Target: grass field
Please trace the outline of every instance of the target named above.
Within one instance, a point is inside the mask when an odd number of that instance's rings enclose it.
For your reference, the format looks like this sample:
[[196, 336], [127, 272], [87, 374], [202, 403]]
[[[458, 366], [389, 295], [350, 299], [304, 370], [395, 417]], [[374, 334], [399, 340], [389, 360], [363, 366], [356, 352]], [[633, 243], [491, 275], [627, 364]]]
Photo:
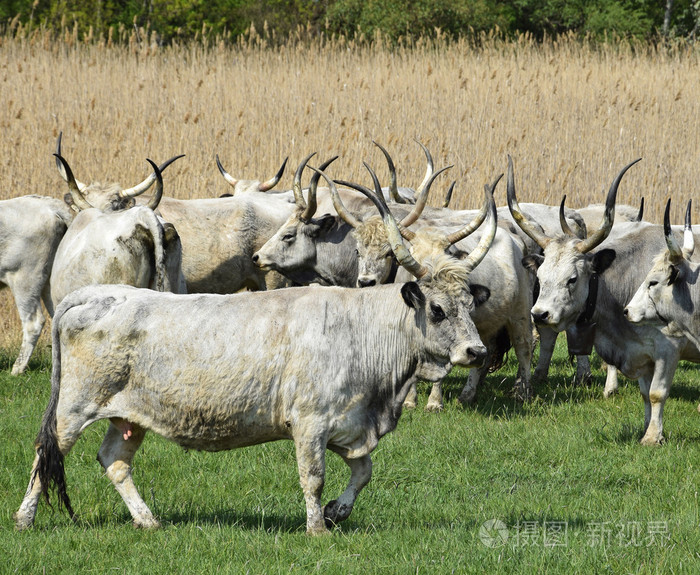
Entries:
[[[619, 395], [607, 400], [602, 397], [603, 374], [596, 364], [596, 381], [591, 387], [571, 387], [573, 370], [559, 345], [549, 383], [537, 388], [537, 397], [530, 405], [518, 405], [509, 397], [516, 365], [511, 357], [503, 370], [489, 376], [474, 408], [462, 409], [455, 400], [465, 376], [458, 370], [444, 387], [451, 398], [441, 414], [423, 412], [429, 388], [421, 387], [419, 408], [403, 414], [396, 431], [383, 438], [373, 455], [374, 477], [359, 497], [351, 517], [326, 538], [305, 536], [305, 511], [291, 442], [279, 442], [218, 454], [185, 451], [150, 434], [135, 459], [134, 481], [165, 527], [155, 533], [132, 529], [127, 509], [94, 459], [106, 425], [97, 423], [88, 429], [66, 460], [68, 491], [80, 520], [74, 526], [66, 515], [40, 504], [34, 529], [16, 533], [11, 516], [22, 500], [33, 456], [32, 444], [49, 394], [49, 359], [46, 355], [33, 362], [31, 371], [17, 378], [0, 374], [0, 432], [4, 440], [0, 458], [0, 552], [2, 573], [531, 573], [696, 573], [700, 565], [699, 507], [696, 470], [700, 457], [699, 384], [694, 366], [681, 364], [665, 412], [667, 444], [655, 449], [638, 445], [642, 430], [642, 404], [636, 384], [624, 380]], [[324, 501], [343, 491], [347, 470], [338, 457], [330, 455]], [[501, 521], [505, 529], [487, 529], [491, 520]]]
[[[45, 335], [26, 375], [8, 375], [20, 344], [20, 328], [10, 295], [2, 292], [0, 303], [0, 573], [608, 573], [696, 573], [700, 571], [697, 466], [700, 459], [700, 383], [695, 365], [680, 365], [663, 417], [667, 443], [658, 449], [640, 447], [644, 409], [635, 382], [624, 382], [617, 397], [602, 399], [603, 374], [598, 365], [592, 387], [572, 388], [573, 369], [559, 346], [549, 382], [536, 389], [537, 399], [523, 407], [510, 398], [515, 369], [513, 358], [480, 389], [476, 407], [464, 410], [451, 398], [440, 415], [423, 412], [428, 386], [423, 386], [419, 409], [404, 414], [396, 431], [382, 440], [374, 454], [374, 475], [348, 520], [328, 538], [305, 536], [305, 510], [290, 441], [219, 454], [188, 452], [150, 435], [135, 459], [135, 481], [165, 528], [153, 533], [132, 530], [126, 508], [94, 460], [105, 424], [91, 426], [66, 460], [68, 488], [80, 520], [77, 524], [41, 503], [34, 530], [17, 534], [11, 518], [26, 489], [38, 425], [48, 399], [50, 358]], [[700, 180], [699, 50], [618, 45], [593, 47], [570, 38], [546, 43], [487, 41], [481, 46], [427, 42], [394, 50], [339, 40], [266, 49], [260, 37], [235, 47], [220, 45], [161, 48], [135, 43], [122, 47], [78, 43], [68, 30], [59, 41], [45, 35], [0, 38], [0, 199], [31, 193], [61, 197], [66, 190], [51, 157], [59, 131], [63, 131], [63, 150], [78, 179], [135, 183], [147, 175], [147, 156], [158, 162], [178, 153], [188, 154], [165, 173], [165, 193], [183, 198], [215, 197], [229, 190], [213, 163], [217, 153], [228, 171], [238, 177], [268, 179], [288, 155], [292, 166], [313, 150], [323, 159], [339, 153], [332, 176], [368, 183], [361, 161], [368, 160], [386, 182], [384, 161], [371, 139], [385, 145], [395, 158], [401, 185], [416, 186], [426, 167], [415, 137], [431, 148], [437, 166], [455, 166], [435, 187], [456, 179], [454, 207], [478, 208], [483, 184], [506, 169], [506, 153], [514, 156], [519, 200], [558, 203], [563, 193], [572, 208], [600, 201], [618, 170], [636, 156], [645, 158], [624, 177], [618, 201], [636, 205], [644, 194], [648, 219], [658, 222], [667, 197], [673, 196], [675, 221]], [[341, 492], [348, 478], [343, 462], [330, 455], [325, 500]], [[444, 389], [456, 398], [465, 374], [458, 371]], [[279, 188], [291, 188], [292, 170], [288, 170]]]

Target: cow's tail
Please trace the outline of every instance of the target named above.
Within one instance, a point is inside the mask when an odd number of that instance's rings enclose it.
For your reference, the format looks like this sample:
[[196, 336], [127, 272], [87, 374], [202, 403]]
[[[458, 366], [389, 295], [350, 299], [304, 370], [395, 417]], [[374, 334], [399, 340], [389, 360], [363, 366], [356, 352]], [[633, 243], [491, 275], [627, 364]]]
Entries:
[[57, 409], [60, 391], [61, 375], [61, 351], [59, 337], [59, 332], [62, 315], [71, 307], [70, 295], [57, 309], [53, 319], [52, 330], [52, 361], [51, 394], [36, 441], [36, 450], [38, 457], [38, 462], [33, 474], [32, 482], [38, 476], [41, 486], [41, 491], [47, 502], [51, 506], [49, 495], [50, 489], [55, 488], [59, 502], [59, 508], [65, 507], [71, 518], [75, 517], [66, 489], [64, 465], [64, 456], [58, 445], [57, 426]]
[[166, 241], [163, 227], [154, 211], [149, 209], [144, 211], [143, 223], [148, 231], [153, 241], [155, 274], [154, 275], [154, 289], [161, 292], [168, 291], [173, 291], [167, 269], [166, 251], [165, 246]]
[[500, 369], [506, 361], [507, 353], [511, 347], [511, 341], [507, 329], [504, 327], [499, 330], [493, 342], [493, 348], [491, 351], [491, 362], [488, 368], [488, 372], [491, 373]]

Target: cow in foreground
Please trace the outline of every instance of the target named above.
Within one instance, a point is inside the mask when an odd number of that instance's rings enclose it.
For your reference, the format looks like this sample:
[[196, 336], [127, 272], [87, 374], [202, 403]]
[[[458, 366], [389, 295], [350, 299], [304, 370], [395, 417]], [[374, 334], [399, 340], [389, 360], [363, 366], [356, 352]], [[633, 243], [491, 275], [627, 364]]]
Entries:
[[[32, 525], [40, 497], [55, 485], [60, 503], [74, 516], [66, 490], [64, 458], [88, 424], [105, 418], [111, 421], [97, 457], [131, 512], [135, 526], [150, 528], [160, 525], [138, 493], [131, 477], [131, 461], [149, 428], [187, 448], [217, 451], [282, 439], [295, 441], [299, 476], [306, 503], [306, 531], [315, 535], [349, 516], [358, 494], [371, 478], [371, 453], [381, 437], [396, 427], [406, 393], [417, 377], [435, 379], [444, 376], [453, 365], [480, 365], [487, 354], [469, 314], [475, 305], [466, 280], [477, 259], [464, 264], [443, 256], [418, 263], [407, 250], [385, 204], [377, 196], [398, 260], [414, 274], [416, 281], [363, 290], [319, 286], [227, 295], [205, 294], [176, 295], [122, 286], [90, 286], [69, 294], [56, 310], [53, 326], [53, 364], [51, 397], [37, 438], [35, 459], [26, 495], [14, 517], [19, 530]], [[340, 454], [352, 472], [346, 491], [322, 508], [326, 448]]]
[[664, 218], [664, 232], [667, 248], [657, 255], [650, 270], [630, 301], [625, 308], [624, 315], [631, 322], [656, 326], [669, 335], [682, 335], [689, 339], [700, 351], [700, 314], [697, 310], [700, 303], [700, 293], [698, 289], [698, 278], [700, 274], [700, 265], [690, 260], [696, 246], [691, 224], [691, 200], [687, 204], [682, 246], [674, 237], [670, 222], [670, 198], [667, 203]]

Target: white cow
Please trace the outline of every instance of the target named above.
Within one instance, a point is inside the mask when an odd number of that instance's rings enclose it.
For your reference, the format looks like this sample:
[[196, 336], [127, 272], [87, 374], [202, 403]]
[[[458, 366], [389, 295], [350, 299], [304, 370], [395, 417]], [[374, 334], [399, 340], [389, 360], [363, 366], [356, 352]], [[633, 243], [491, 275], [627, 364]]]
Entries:
[[[82, 209], [75, 217], [59, 245], [55, 257], [50, 279], [51, 298], [55, 308], [71, 291], [92, 284], [123, 284], [179, 293], [186, 292], [184, 278], [181, 271], [181, 247], [178, 235], [174, 227], [159, 220], [154, 211], [162, 197], [163, 185], [160, 170], [152, 161], [148, 160], [153, 167], [157, 182], [156, 192], [148, 206], [135, 206], [124, 209]], [[86, 202], [66, 161], [59, 154], [58, 158], [66, 173], [74, 205], [82, 207]]]
[[[363, 290], [318, 286], [228, 295], [202, 294], [176, 295], [122, 286], [91, 286], [70, 294], [58, 307], [53, 326], [53, 364], [51, 397], [36, 443], [36, 455], [27, 492], [14, 518], [19, 530], [32, 525], [40, 496], [56, 486], [60, 503], [73, 515], [65, 484], [64, 458], [85, 428], [94, 421], [108, 418], [111, 422], [97, 457], [127, 506], [137, 527], [158, 527], [158, 522], [136, 490], [131, 475], [131, 460], [149, 429], [187, 448], [218, 451], [281, 439], [294, 440], [300, 480], [306, 503], [307, 533], [317, 534], [349, 516], [357, 496], [371, 478], [371, 454], [381, 437], [396, 427], [406, 393], [417, 377], [442, 378], [454, 364], [469, 366], [483, 362], [486, 353], [468, 313], [474, 304], [467, 286], [468, 273], [479, 263], [474, 257], [460, 264], [444, 256], [419, 263], [408, 253], [385, 205], [379, 200], [399, 260], [415, 274], [415, 281]], [[340, 454], [352, 472], [346, 491], [322, 508], [326, 448]]]

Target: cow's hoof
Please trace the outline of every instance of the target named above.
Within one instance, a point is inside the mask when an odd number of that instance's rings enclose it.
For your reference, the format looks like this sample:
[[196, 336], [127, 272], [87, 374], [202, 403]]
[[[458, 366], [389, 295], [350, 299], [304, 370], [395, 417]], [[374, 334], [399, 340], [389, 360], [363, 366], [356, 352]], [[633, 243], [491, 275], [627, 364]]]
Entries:
[[651, 436], [645, 435], [640, 441], [641, 444], [645, 446], [659, 446], [664, 444], [665, 440], [664, 436]]
[[325, 525], [327, 528], [331, 528], [349, 517], [352, 511], [352, 506], [344, 504], [339, 504], [337, 500], [331, 500], [323, 509], [323, 513]]
[[445, 406], [441, 403], [433, 403], [429, 402], [425, 407], [425, 411], [432, 412], [441, 412]]
[[22, 514], [17, 512], [13, 514], [13, 518], [15, 522], [15, 526], [18, 531], [22, 531], [31, 528], [33, 524], [33, 518], [29, 518]]
[[513, 394], [516, 400], [523, 403], [531, 401], [533, 398], [533, 392], [531, 387], [523, 387], [516, 385], [513, 389]]
[[26, 368], [26, 366], [22, 366], [14, 365], [11, 371], [11, 375], [16, 376], [16, 375], [20, 375], [25, 372]]
[[415, 402], [411, 401], [405, 401], [403, 404], [403, 409], [414, 409], [418, 406], [417, 405]]
[[133, 520], [133, 526], [138, 529], [155, 530], [159, 529], [162, 525], [154, 518], [138, 520]]
[[610, 389], [605, 389], [603, 394], [606, 399], [611, 397], [616, 394], [617, 390], [617, 388], [614, 388]]

